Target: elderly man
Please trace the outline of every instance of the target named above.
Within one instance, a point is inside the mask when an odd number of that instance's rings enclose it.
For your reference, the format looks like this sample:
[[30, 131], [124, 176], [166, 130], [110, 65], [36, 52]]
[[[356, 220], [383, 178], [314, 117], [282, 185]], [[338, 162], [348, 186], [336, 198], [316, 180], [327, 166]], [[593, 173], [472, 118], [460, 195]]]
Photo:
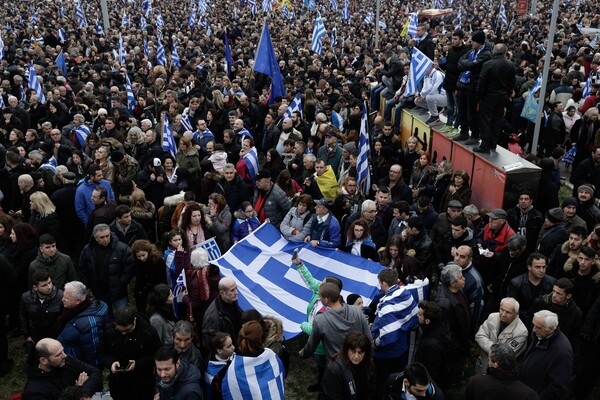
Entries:
[[84, 147], [87, 135], [91, 132], [89, 127], [85, 123], [85, 117], [81, 114], [74, 114], [71, 124], [65, 126], [62, 130], [62, 135], [72, 143], [79, 149]]
[[64, 309], [58, 320], [56, 327], [59, 334], [57, 338], [65, 348], [65, 352], [84, 362], [97, 367], [100, 365], [97, 353], [101, 339], [109, 318], [107, 304], [99, 300], [92, 300], [85, 285], [78, 281], [71, 281], [65, 285], [65, 289], [62, 298]]
[[361, 205], [361, 209], [349, 217], [346, 222], [346, 233], [352, 223], [361, 218], [366, 220], [368, 222], [372, 239], [375, 244], [375, 248], [378, 249], [384, 246], [387, 240], [387, 232], [380, 217], [377, 214], [377, 203], [372, 200], [364, 200]]
[[11, 213], [11, 215], [19, 217], [24, 221], [29, 221], [31, 214], [30, 196], [37, 191], [41, 190], [39, 186], [35, 183], [31, 175], [27, 174], [23, 174], [18, 177], [17, 182], [20, 194], [21, 194], [22, 202], [21, 206]]
[[193, 325], [189, 321], [179, 320], [173, 327], [173, 345], [179, 354], [179, 358], [197, 367], [200, 371], [205, 370], [203, 358], [199, 349], [194, 345], [193, 340], [195, 334]]
[[271, 181], [271, 175], [270, 171], [262, 169], [256, 175], [256, 186], [254, 196], [254, 208], [261, 223], [268, 219], [271, 224], [277, 228], [291, 207], [291, 202], [282, 189]]
[[336, 248], [341, 246], [341, 230], [339, 222], [331, 212], [333, 205], [332, 201], [324, 198], [324, 199], [315, 200], [315, 216], [312, 220], [310, 227], [310, 233], [304, 239], [305, 242], [310, 243], [312, 247], [318, 247]]
[[483, 324], [479, 328], [475, 336], [475, 340], [481, 349], [479, 357], [476, 364], [476, 374], [485, 374], [488, 367], [488, 356], [492, 345], [501, 343], [507, 345], [517, 358], [525, 349], [528, 335], [529, 334], [526, 326], [519, 318], [519, 303], [513, 298], [507, 297], [501, 300], [499, 312], [491, 313]]
[[517, 365], [516, 360], [516, 355], [513, 348], [509, 344], [501, 343], [490, 345], [488, 364], [485, 365], [487, 371], [487, 375], [477, 375], [470, 378], [465, 391], [465, 400], [477, 400], [481, 399], [492, 400], [518, 399], [523, 400], [539, 400], [540, 398], [536, 392], [518, 380], [518, 376], [515, 371]]
[[[220, 280], [218, 286], [218, 295], [207, 309], [204, 315], [202, 326], [204, 330], [212, 329], [216, 332], [226, 332], [231, 336], [233, 343], [237, 343], [238, 334], [241, 328], [242, 322], [242, 311], [238, 304], [238, 291], [236, 282], [231, 278], [225, 277]], [[202, 346], [207, 355], [209, 351], [208, 344], [208, 336], [203, 335]]]
[[480, 274], [474, 266], [473, 263], [473, 249], [469, 246], [463, 245], [455, 249], [454, 254], [454, 264], [455, 264], [462, 268], [462, 273], [465, 279], [465, 286], [462, 290], [469, 302], [469, 308], [471, 316], [472, 326], [472, 331], [475, 332], [479, 323], [480, 318], [483, 311], [484, 301], [484, 282]]
[[223, 177], [218, 181], [215, 189], [215, 193], [221, 194], [225, 197], [230, 210], [236, 210], [240, 209], [242, 203], [250, 200], [250, 196], [248, 192], [248, 189], [240, 176], [236, 173], [235, 166], [228, 162], [223, 169]]
[[26, 366], [27, 381], [23, 390], [23, 399], [32, 400], [58, 400], [64, 389], [73, 385], [81, 387], [88, 393], [94, 393], [102, 390], [102, 372], [97, 368], [66, 354], [62, 344], [56, 340], [49, 338], [41, 339], [36, 345], [34, 355]]
[[515, 232], [509, 225], [507, 221], [508, 215], [503, 209], [497, 208], [486, 214], [490, 219], [488, 224], [484, 228], [482, 235], [479, 239], [482, 249], [488, 250], [482, 254], [485, 257], [490, 258], [499, 253], [507, 246], [508, 240]]
[[407, 185], [403, 179], [403, 170], [401, 164], [393, 164], [390, 168], [388, 177], [383, 178], [379, 181], [379, 185], [388, 187], [390, 189], [391, 199], [392, 202], [402, 201], [403, 200], [407, 202], [412, 205], [414, 200], [412, 194], [411, 188]]
[[573, 351], [569, 341], [559, 328], [558, 316], [553, 312], [546, 310], [541, 310], [534, 314], [533, 323], [533, 339], [526, 353], [520, 369], [520, 378], [522, 382], [537, 392], [541, 400], [559, 399], [564, 398], [571, 387], [571, 383], [573, 359]]
[[98, 224], [93, 229], [93, 234], [88, 243], [82, 250], [79, 263], [80, 280], [90, 287], [96, 298], [107, 303], [111, 316], [113, 307], [118, 308], [128, 306], [128, 293], [127, 286], [133, 277], [133, 260], [130, 248], [124, 243], [118, 240], [117, 236], [110, 231], [110, 227], [106, 224]]
[[[302, 134], [293, 127], [293, 122], [291, 118], [284, 118], [281, 127], [282, 129], [277, 142], [276, 147], [277, 152], [281, 155], [284, 153], [284, 142], [289, 139], [291, 139], [295, 142], [296, 141], [302, 141]], [[269, 149], [265, 149], [265, 153], [266, 151]]]

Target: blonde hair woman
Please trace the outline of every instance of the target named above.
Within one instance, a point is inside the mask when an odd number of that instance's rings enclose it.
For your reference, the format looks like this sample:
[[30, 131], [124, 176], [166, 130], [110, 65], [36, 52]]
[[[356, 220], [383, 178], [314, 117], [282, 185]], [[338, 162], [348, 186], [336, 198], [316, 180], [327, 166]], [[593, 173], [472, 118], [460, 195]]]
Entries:
[[37, 231], [39, 236], [46, 234], [51, 234], [58, 242], [60, 239], [60, 235], [58, 215], [57, 215], [55, 206], [46, 193], [39, 191], [31, 194], [30, 199], [31, 216], [29, 222]]

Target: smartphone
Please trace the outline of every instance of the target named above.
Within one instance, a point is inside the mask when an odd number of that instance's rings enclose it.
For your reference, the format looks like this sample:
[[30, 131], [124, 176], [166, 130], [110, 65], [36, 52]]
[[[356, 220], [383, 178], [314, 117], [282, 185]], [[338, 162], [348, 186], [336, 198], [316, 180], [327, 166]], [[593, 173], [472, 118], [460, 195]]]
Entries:
[[292, 260], [295, 260], [298, 256], [298, 250], [297, 247], [294, 251], [292, 258]]
[[132, 363], [130, 360], [125, 367], [122, 366], [126, 364], [124, 363], [120, 363], [121, 367], [120, 368], [116, 368], [116, 371], [121, 371], [121, 372], [125, 371], [131, 367]]

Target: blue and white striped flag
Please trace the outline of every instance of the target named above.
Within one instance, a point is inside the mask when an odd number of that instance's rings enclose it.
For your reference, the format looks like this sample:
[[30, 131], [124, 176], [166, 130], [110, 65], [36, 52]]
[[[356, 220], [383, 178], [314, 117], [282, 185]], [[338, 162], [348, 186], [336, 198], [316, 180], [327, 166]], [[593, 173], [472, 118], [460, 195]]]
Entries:
[[370, 192], [370, 170], [369, 166], [370, 146], [368, 124], [368, 118], [366, 104], [363, 104], [361, 119], [361, 124], [359, 140], [359, 153], [357, 163], [357, 183], [362, 193], [366, 195]]
[[379, 28], [384, 29], [382, 30], [387, 30], [387, 24], [382, 20], [380, 20], [379, 23]]
[[28, 84], [30, 89], [33, 89], [38, 97], [41, 104], [44, 104], [46, 101], [45, 95], [41, 84], [36, 73], [34, 66], [30, 63], [29, 67]]
[[77, 21], [79, 28], [84, 28], [88, 25], [86, 17], [80, 2], [78, 1], [76, 5], [76, 13]]
[[331, 31], [330, 42], [331, 47], [335, 47], [337, 44], [337, 26], [334, 26]]
[[349, 7], [349, 0], [344, 0], [344, 7], [342, 11], [342, 19], [347, 20], [351, 19], [350, 18]]
[[320, 14], [321, 13], [317, 12], [317, 18], [315, 19], [315, 23], [312, 36], [312, 50], [320, 56], [322, 52], [322, 39], [326, 34], [326, 30]]
[[409, 14], [409, 23], [407, 31], [407, 34], [412, 37], [411, 38], [415, 39], [417, 36], [418, 15], [417, 12], [416, 12]]
[[289, 9], [287, 3], [284, 6], [282, 11], [284, 18], [289, 20], [293, 18], [293, 14]]
[[330, 0], [330, 4], [331, 8], [333, 11], [337, 11], [338, 9], [338, 5], [336, 0]]
[[248, 168], [249, 173], [253, 180], [256, 175], [260, 169], [259, 164], [258, 156], [256, 147], [252, 147], [243, 157], [244, 162]]
[[152, 5], [150, 0], [142, 0], [142, 10], [144, 11], [144, 15], [147, 17], [149, 16], [152, 9]]
[[98, 19], [96, 19], [95, 25], [95, 29], [97, 34], [100, 35], [104, 36], [105, 34], [103, 28]]
[[162, 146], [163, 150], [168, 152], [174, 157], [176, 156], [177, 150], [175, 141], [172, 130], [170, 126], [168, 118], [166, 113], [163, 113], [163, 129]]
[[64, 6], [62, 2], [61, 1], [58, 5], [59, 9], [59, 14], [61, 18], [63, 18], [65, 13], [64, 12]]
[[371, 11], [369, 11], [365, 17], [363, 21], [364, 24], [370, 25], [373, 21], [373, 12]]
[[119, 59], [120, 64], [123, 65], [126, 63], [126, 55], [123, 40], [121, 33], [119, 36], [119, 47], [118, 51]]
[[292, 113], [296, 111], [300, 112], [302, 116], [302, 105], [301, 96], [299, 92], [292, 101], [284, 114], [285, 119], [286, 118], [290, 118], [292, 117]]
[[181, 123], [186, 131], [193, 131], [192, 123], [191, 122], [188, 114], [183, 114], [182, 116]]
[[39, 10], [38, 8], [30, 18], [30, 24], [32, 25], [36, 25], [37, 23], [38, 18], [39, 14]]
[[[3, 58], [5, 53], [4, 46], [5, 48], [5, 44], [2, 37], [2, 33], [0, 30], [0, 60], [1, 62]], [[1, 95], [0, 97], [2, 97]]]
[[285, 398], [284, 391], [284, 384], [285, 372], [282, 361], [271, 349], [267, 348], [257, 357], [243, 356], [234, 354], [232, 361], [226, 371], [222, 384], [222, 388], [223, 400], [254, 399], [259, 399], [282, 400]]
[[157, 39], [157, 44], [158, 42], [157, 49], [157, 53], [156, 58], [157, 64], [162, 66], [166, 66], [166, 57], [165, 53], [164, 48], [160, 40], [161, 39]]
[[143, 39], [143, 47], [144, 57], [147, 59], [151, 58], [150, 57], [150, 50], [147, 41], [146, 37], [145, 36]]
[[65, 43], [67, 39], [67, 36], [65, 31], [62, 27], [58, 29], [58, 33], [59, 39], [61, 43]]
[[41, 35], [36, 37], [34, 36], [32, 36], [31, 39], [32, 44], [35, 43], [36, 43], [40, 46], [43, 46], [44, 44], [44, 37]]
[[590, 41], [589, 46], [592, 50], [594, 50], [596, 46], [597, 42], [598, 35], [595, 35], [593, 39]]
[[455, 29], [456, 30], [458, 30], [462, 28], [462, 9], [459, 9], [456, 22]]
[[3, 95], [2, 97], [0, 94], [0, 109], [1, 111], [4, 107]]
[[26, 102], [27, 98], [25, 89], [23, 85], [21, 84], [19, 88], [20, 94], [20, 101]]
[[590, 74], [583, 89], [583, 99], [585, 99], [590, 96], [591, 92], [592, 81], [592, 77], [591, 74]]
[[256, 14], [257, 9], [256, 6], [256, 0], [248, 0], [248, 3], [251, 9], [252, 14], [253, 18]]
[[198, 12], [200, 16], [204, 16], [208, 8], [208, 5], [207, 0], [198, 0]]
[[188, 26], [192, 27], [195, 26], [196, 22], [196, 10], [197, 9], [193, 8], [188, 19]]
[[161, 11], [158, 11], [156, 20], [156, 24], [157, 26], [162, 28], [164, 25], [164, 20], [160, 12]]
[[133, 89], [127, 72], [125, 73], [126, 81], [126, 86], [127, 100], [128, 108], [132, 113], [137, 103], [136, 102], [136, 101]]
[[183, 303], [183, 299], [184, 295], [187, 285], [185, 273], [185, 269], [183, 269], [177, 277], [174, 285], [172, 289], [174, 299], [173, 304], [173, 309], [175, 317], [178, 319], [180, 318], [179, 311], [179, 304]]
[[122, 28], [127, 28], [129, 25], [129, 19], [127, 15], [124, 10], [122, 20]]
[[313, 293], [307, 286], [291, 261], [294, 250], [298, 249], [300, 257], [315, 279], [322, 280], [328, 276], [334, 276], [344, 281], [342, 295], [345, 299], [348, 294], [355, 293], [361, 295], [367, 305], [379, 291], [377, 275], [383, 268], [380, 264], [352, 254], [327, 248], [313, 247], [309, 244], [289, 242], [282, 236], [279, 229], [266, 222], [245, 238], [233, 245], [229, 251], [212, 263], [219, 266], [222, 275], [235, 279], [239, 290], [239, 304], [242, 309], [254, 308], [264, 315], [273, 315], [282, 319], [285, 338], [289, 339], [301, 333], [300, 324], [306, 321], [306, 310]]
[[141, 30], [145, 30], [147, 26], [147, 22], [145, 18], [143, 17], [144, 16], [140, 17], [140, 28]]
[[272, 10], [272, 1], [270, 0], [263, 0], [262, 5], [262, 12], [265, 13], [270, 13]]
[[501, 3], [500, 7], [499, 16], [502, 26], [508, 26], [508, 22], [506, 13], [505, 8], [503, 3]]
[[534, 84], [530, 90], [530, 92], [534, 94], [541, 88], [543, 81], [543, 77], [541, 73], [540, 73], [537, 78]]
[[430, 67], [433, 66], [433, 61], [415, 47], [413, 47], [408, 79], [407, 82], [404, 96], [408, 96], [416, 92], [419, 84], [426, 75]]
[[332, 112], [331, 119], [332, 124], [339, 130], [342, 131], [344, 131], [344, 121], [340, 114], [333, 110]]
[[174, 69], [179, 69], [180, 67], [180, 60], [177, 49], [177, 41], [174, 41], [172, 50], [171, 59], [173, 66]]
[[78, 141], [80, 146], [83, 147], [87, 138], [87, 137], [91, 132], [89, 128], [85, 125], [80, 125], [79, 127], [74, 130]]

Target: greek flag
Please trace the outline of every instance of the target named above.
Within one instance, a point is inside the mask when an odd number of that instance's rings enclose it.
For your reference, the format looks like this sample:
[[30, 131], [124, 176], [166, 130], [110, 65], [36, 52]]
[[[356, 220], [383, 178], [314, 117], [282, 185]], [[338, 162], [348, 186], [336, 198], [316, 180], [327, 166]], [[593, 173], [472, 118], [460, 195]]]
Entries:
[[62, 2], [60, 2], [59, 5], [59, 13], [61, 18], [65, 17], [64, 16], [64, 6]]
[[184, 293], [187, 286], [185, 272], [183, 269], [180, 274], [176, 278], [174, 287], [172, 287], [173, 295], [174, 296], [173, 307], [174, 314], [176, 318], [179, 318], [179, 304], [183, 302]]
[[1, 111], [4, 107], [3, 97], [0, 94], [0, 109]]
[[140, 28], [141, 30], [145, 30], [147, 26], [147, 24], [146, 20], [143, 16], [141, 17], [140, 18]]
[[125, 73], [126, 81], [126, 86], [127, 100], [128, 108], [132, 113], [137, 103], [136, 102], [136, 101], [132, 86], [127, 72]]
[[144, 11], [144, 15], [147, 17], [150, 13], [152, 9], [152, 6], [150, 0], [142, 0], [142, 10]]
[[36, 43], [41, 46], [43, 46], [44, 42], [44, 37], [40, 35], [36, 37], [34, 36], [31, 37], [32, 44], [35, 43]]
[[291, 262], [292, 253], [298, 248], [300, 257], [315, 279], [322, 280], [327, 276], [334, 276], [344, 281], [342, 294], [344, 298], [349, 294], [356, 293], [367, 299], [371, 299], [379, 292], [377, 274], [383, 267], [378, 263], [348, 253], [320, 247], [314, 248], [308, 244], [289, 242], [282, 236], [279, 230], [270, 224], [265, 223], [243, 239], [231, 247], [229, 251], [213, 263], [219, 266], [222, 274], [236, 280], [239, 291], [239, 304], [242, 309], [254, 308], [264, 315], [272, 315], [282, 318], [285, 338], [289, 339], [301, 333], [300, 324], [305, 321], [308, 302], [313, 294]]
[[414, 39], [417, 37], [418, 13], [416, 12], [409, 14], [409, 23], [407, 33]]
[[369, 11], [363, 21], [364, 24], [370, 25], [373, 21], [373, 12]]
[[123, 40], [121, 33], [119, 36], [119, 52], [118, 50], [119, 57], [119, 61], [121, 65], [124, 65], [126, 62], [126, 57]]
[[589, 46], [591, 49], [595, 49], [597, 42], [598, 35], [595, 35], [597, 36], [593, 36], [595, 37], [590, 41]]
[[258, 157], [256, 147], [252, 147], [243, 157], [243, 160], [247, 167], [250, 174], [253, 179], [258, 172], [260, 167], [259, 168], [259, 164]]
[[150, 57], [150, 52], [146, 37], [144, 37], [143, 40], [143, 47], [144, 57], [147, 59], [151, 58]]
[[261, 400], [265, 399], [276, 400], [282, 400], [285, 398], [284, 391], [284, 384], [285, 372], [282, 362], [276, 354], [270, 349], [266, 348], [263, 353], [256, 357], [247, 357], [234, 354], [232, 361], [222, 382], [222, 392], [224, 400], [235, 400], [239, 399], [254, 400]]
[[67, 39], [67, 36], [65, 31], [62, 27], [58, 29], [58, 33], [59, 39], [61, 43], [65, 43]]
[[248, 3], [250, 6], [253, 17], [256, 15], [257, 8], [256, 7], [256, 1], [254, 0], [248, 0]]
[[158, 11], [156, 21], [156, 25], [159, 27], [163, 27], [164, 25], [164, 20], [160, 12], [161, 11]]
[[46, 102], [45, 94], [44, 94], [42, 86], [39, 80], [34, 67], [33, 64], [30, 64], [29, 68], [28, 83], [30, 88], [34, 90], [36, 94], [39, 98], [40, 103], [43, 104]]
[[330, 4], [331, 8], [333, 11], [337, 11], [338, 9], [338, 5], [336, 1], [337, 0], [330, 0]]
[[56, 168], [58, 164], [56, 158], [53, 156], [51, 156], [47, 161], [40, 165], [39, 169], [47, 169], [51, 171], [55, 174], [56, 174]]
[[285, 118], [291, 118], [293, 112], [298, 111], [302, 114], [302, 104], [301, 97], [300, 93], [298, 93], [288, 107], [284, 115]]
[[320, 56], [322, 52], [322, 39], [326, 34], [326, 30], [320, 14], [321, 13], [317, 12], [317, 18], [316, 18], [312, 36], [312, 50]]
[[98, 19], [96, 19], [95, 27], [96, 31], [97, 34], [100, 35], [104, 36], [104, 32], [103, 28]]
[[585, 99], [590, 96], [591, 92], [592, 81], [592, 77], [591, 74], [590, 74], [583, 89], [583, 98]]
[[415, 47], [413, 47], [408, 79], [405, 91], [405, 96], [408, 96], [416, 92], [419, 84], [426, 75], [429, 68], [433, 65], [433, 61], [431, 60]]
[[172, 130], [169, 123], [168, 118], [166, 113], [163, 113], [163, 129], [162, 146], [163, 150], [167, 151], [174, 157], [175, 157], [177, 150], [175, 141]]
[[91, 132], [89, 128], [85, 125], [80, 125], [79, 127], [74, 130], [78, 141], [81, 147], [85, 146], [85, 141], [87, 137]]
[[56, 64], [59, 68], [61, 72], [64, 77], [67, 77], [67, 69], [66, 62], [63, 51], [61, 51], [57, 57], [56, 60]]
[[272, 4], [271, 0], [263, 0], [262, 5], [262, 12], [265, 13], [270, 13], [272, 10]]
[[188, 19], [188, 26], [193, 27], [196, 23], [196, 8], [192, 9], [192, 10]]
[[188, 114], [183, 114], [182, 116], [181, 123], [186, 131], [193, 131], [193, 128], [190, 120]]
[[369, 167], [370, 147], [368, 127], [368, 118], [366, 104], [363, 104], [363, 107], [361, 117], [361, 124], [359, 140], [359, 153], [357, 163], [357, 175], [358, 185], [362, 193], [366, 195], [370, 190], [370, 171]]
[[349, 0], [345, 0], [344, 3], [344, 7], [342, 11], [342, 19], [347, 20], [351, 19], [350, 18], [349, 7]]
[[540, 73], [537, 78], [534, 84], [530, 90], [531, 93], [534, 94], [541, 88], [543, 81], [543, 77], [541, 73]]
[[160, 40], [161, 39], [157, 39], [158, 44], [157, 51], [156, 60], [158, 65], [165, 66], [166, 64], [166, 58], [164, 48]]
[[205, 14], [208, 8], [208, 5], [207, 0], [198, 0], [198, 5], [199, 13], [202, 17]]
[[508, 26], [508, 22], [504, 5], [505, 4], [501, 3], [500, 8], [499, 15], [502, 26]]
[[19, 86], [20, 96], [20, 101], [26, 102], [27, 98], [26, 92], [24, 86], [22, 85]]
[[[3, 40], [2, 38], [2, 34], [0, 30], [0, 62], [3, 59], [4, 55], [4, 49], [5, 45]], [[0, 97], [1, 99], [1, 95]]]
[[338, 130], [343, 131], [344, 131], [344, 125], [343, 127], [344, 121], [340, 114], [335, 111], [332, 111], [331, 121], [332, 123]]
[[330, 41], [330, 43], [331, 47], [335, 47], [337, 44], [337, 28], [335, 25], [331, 32]]
[[34, 14], [31, 16], [30, 20], [30, 24], [32, 25], [36, 25], [37, 23], [39, 13], [39, 9], [37, 10], [36, 10]]
[[123, 13], [122, 22], [122, 26], [123, 28], [127, 28], [129, 25], [129, 20], [127, 15], [124, 11]]
[[291, 12], [290, 11], [287, 4], [285, 4], [282, 11], [283, 13], [284, 18], [288, 19], [288, 20], [293, 18], [293, 13]]
[[180, 61], [179, 56], [177, 50], [177, 41], [174, 41], [173, 46], [171, 57], [172, 65], [173, 63], [173, 68], [178, 69], [180, 68]]
[[387, 30], [387, 24], [382, 20], [380, 20], [379, 23], [379, 28], [386, 30]]
[[461, 29], [462, 25], [462, 9], [459, 9], [456, 22], [455, 29], [456, 30]]
[[83, 28], [87, 27], [88, 24], [82, 7], [80, 2], [76, 2], [76, 15], [78, 23], [79, 28]]

